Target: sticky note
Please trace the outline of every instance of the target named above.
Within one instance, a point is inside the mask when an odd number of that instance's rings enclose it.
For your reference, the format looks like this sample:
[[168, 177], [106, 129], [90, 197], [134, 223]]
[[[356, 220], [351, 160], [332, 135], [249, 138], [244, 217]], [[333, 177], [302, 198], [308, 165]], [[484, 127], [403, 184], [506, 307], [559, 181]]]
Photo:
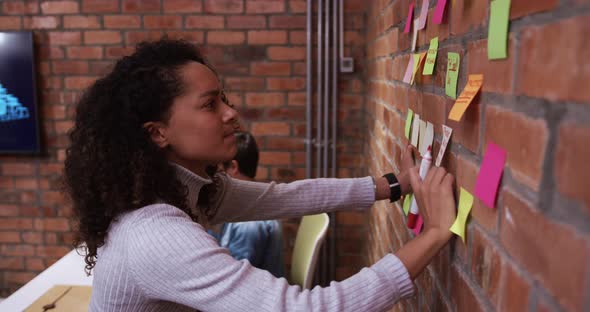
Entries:
[[465, 111], [473, 99], [479, 91], [483, 83], [483, 77], [482, 73], [477, 75], [469, 75], [468, 81], [464, 89], [455, 103], [451, 110], [449, 115], [449, 119], [457, 121], [460, 121]]
[[410, 139], [410, 132], [412, 119], [413, 115], [413, 111], [410, 109], [408, 109], [406, 121], [405, 128], [405, 134], [406, 138]]
[[475, 188], [475, 195], [485, 204], [490, 208], [494, 208], [495, 206], [496, 196], [502, 174], [506, 159], [506, 151], [497, 145], [490, 141], [487, 146], [485, 155], [482, 162], [479, 174], [478, 175]]
[[416, 113], [413, 122], [413, 124], [411, 136], [411, 143], [414, 147], [418, 147], [418, 142], [420, 127], [420, 116], [417, 114]]
[[412, 195], [410, 194], [409, 194], [405, 196], [403, 204], [403, 211], [406, 216], [407, 216], [410, 208], [412, 199]]
[[416, 222], [416, 224], [414, 228], [413, 227], [413, 231], [416, 236], [419, 235], [422, 229], [423, 225], [423, 217], [422, 219], [421, 215], [418, 215]]
[[453, 129], [445, 125], [442, 125], [443, 129], [443, 137], [440, 149], [436, 159], [435, 164], [438, 168], [439, 167], [441, 163], [449, 141], [452, 134]]
[[[425, 142], [425, 137], [427, 124], [426, 121], [420, 120], [420, 124], [419, 129], [420, 127], [419, 139], [418, 146], [418, 150], [421, 151], [423, 150], [423, 146]], [[423, 155], [421, 152], [419, 153], [422, 155]]]
[[411, 3], [409, 7], [409, 9], [407, 17], [406, 24], [404, 29], [404, 33], [409, 33], [412, 21], [413, 11], [414, 7], [414, 3]]
[[448, 54], [448, 59], [446, 76], [445, 85], [445, 91], [446, 95], [456, 100], [456, 90], [457, 86], [458, 74], [460, 62], [460, 56], [458, 53], [450, 52]]
[[488, 59], [492, 60], [497, 59], [505, 59], [507, 56], [507, 50], [509, 18], [511, 1], [509, 0], [495, 0], [491, 2], [490, 9], [490, 19], [488, 31], [488, 39], [487, 43]]
[[460, 191], [459, 204], [457, 215], [456, 219], [450, 229], [450, 231], [456, 234], [461, 237], [462, 240], [465, 244], [465, 225], [469, 214], [473, 204], [473, 196], [467, 191], [461, 187]]
[[416, 47], [418, 32], [418, 27], [419, 21], [420, 20], [416, 19], [414, 21], [414, 29], [412, 37], [412, 40], [411, 51], [416, 51]]
[[420, 13], [419, 20], [418, 30], [424, 29], [426, 25], [427, 15], [428, 17], [429, 0], [423, 0]]
[[410, 56], [408, 64], [406, 70], [403, 80], [404, 83], [410, 83], [411, 81], [412, 76], [414, 67], [414, 57], [412, 56]]
[[424, 75], [432, 75], [433, 73], [434, 68], [436, 60], [438, 47], [439, 43], [438, 41], [438, 37], [434, 37], [436, 38], [431, 39], [429, 48], [424, 67], [423, 74]]
[[419, 54], [414, 54], [414, 68], [412, 77], [410, 83], [413, 84], [415, 80], [416, 74], [419, 70], [425, 58], [426, 54], [426, 52]]
[[429, 122], [426, 123], [425, 133], [420, 143], [420, 150], [419, 150], [421, 155], [425, 155], [429, 146], [432, 146], [433, 141], [434, 137], [434, 133], [433, 124]]
[[438, 0], [437, 4], [435, 8], [433, 19], [433, 23], [436, 24], [441, 24], [443, 19], [443, 16], [447, 0]]

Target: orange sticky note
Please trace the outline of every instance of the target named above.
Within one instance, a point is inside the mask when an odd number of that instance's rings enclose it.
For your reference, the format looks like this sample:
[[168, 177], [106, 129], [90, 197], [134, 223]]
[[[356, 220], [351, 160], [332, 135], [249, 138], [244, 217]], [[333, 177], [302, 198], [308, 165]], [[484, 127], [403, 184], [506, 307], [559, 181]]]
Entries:
[[469, 75], [467, 84], [464, 89], [460, 95], [457, 99], [449, 114], [449, 119], [459, 121], [462, 117], [467, 108], [479, 91], [483, 83], [484, 78], [482, 74], [478, 74], [476, 75]]

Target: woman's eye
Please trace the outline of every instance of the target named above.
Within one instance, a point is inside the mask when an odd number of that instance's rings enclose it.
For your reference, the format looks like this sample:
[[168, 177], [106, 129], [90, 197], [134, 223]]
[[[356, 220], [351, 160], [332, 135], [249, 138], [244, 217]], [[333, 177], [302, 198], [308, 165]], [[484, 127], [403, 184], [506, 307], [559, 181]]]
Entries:
[[203, 106], [207, 109], [211, 110], [215, 108], [216, 102], [215, 100], [211, 100], [207, 102], [205, 102], [207, 103]]

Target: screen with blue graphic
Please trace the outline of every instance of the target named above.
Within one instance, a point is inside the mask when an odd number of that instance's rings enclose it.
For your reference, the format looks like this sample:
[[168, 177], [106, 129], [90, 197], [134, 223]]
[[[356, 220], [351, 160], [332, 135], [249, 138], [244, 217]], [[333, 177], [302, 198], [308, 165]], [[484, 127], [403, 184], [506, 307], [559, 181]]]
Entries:
[[0, 153], [36, 153], [40, 151], [38, 122], [37, 117], [35, 70], [34, 64], [33, 39], [31, 32], [0, 32]]

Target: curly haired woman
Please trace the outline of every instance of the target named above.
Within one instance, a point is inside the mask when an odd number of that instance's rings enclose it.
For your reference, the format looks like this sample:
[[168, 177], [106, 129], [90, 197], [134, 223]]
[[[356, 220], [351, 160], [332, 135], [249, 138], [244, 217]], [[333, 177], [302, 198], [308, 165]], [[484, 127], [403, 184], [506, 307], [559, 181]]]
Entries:
[[[93, 288], [90, 311], [346, 311], [386, 311], [400, 299], [414, 293], [412, 281], [452, 236], [448, 230], [455, 217], [452, 189], [453, 177], [442, 168], [433, 168], [422, 182], [412, 161], [412, 150], [409, 146], [404, 152], [402, 170], [397, 177], [402, 188], [394, 193], [386, 178], [312, 179], [285, 184], [240, 181], [207, 170], [220, 162], [232, 159], [236, 150], [234, 135], [238, 114], [227, 102], [216, 74], [195, 46], [183, 41], [163, 39], [156, 42], [140, 44], [134, 53], [119, 60], [112, 71], [89, 87], [78, 103], [75, 125], [70, 133], [71, 145], [68, 149], [65, 164], [66, 189], [73, 203], [78, 223], [78, 243], [84, 243], [87, 274], [94, 270]], [[393, 254], [389, 254], [376, 263], [344, 281], [331, 283], [329, 287], [304, 290], [251, 265], [245, 260], [237, 261], [206, 232], [208, 225], [226, 222], [286, 218], [332, 211], [369, 209], [375, 200], [396, 199], [411, 190], [415, 193], [425, 221], [425, 231]]]

